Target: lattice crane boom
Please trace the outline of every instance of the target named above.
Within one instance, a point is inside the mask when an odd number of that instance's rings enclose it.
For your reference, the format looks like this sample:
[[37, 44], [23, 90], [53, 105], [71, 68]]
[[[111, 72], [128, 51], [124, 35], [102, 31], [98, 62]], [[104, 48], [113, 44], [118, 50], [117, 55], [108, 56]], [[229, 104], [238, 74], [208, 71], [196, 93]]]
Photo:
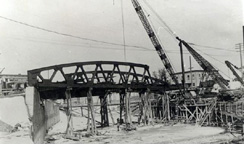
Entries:
[[176, 78], [175, 73], [170, 62], [161, 45], [150, 24], [141, 7], [137, 0], [132, 0], [133, 5], [143, 25], [149, 37], [157, 52], [167, 71], [174, 82], [175, 84], [179, 86], [179, 83], [177, 79]]
[[[240, 83], [244, 86], [244, 81], [243, 80], [234, 69], [235, 68], [233, 68], [234, 66], [237, 70], [238, 68], [238, 67], [234, 65], [230, 62], [229, 61], [225, 61], [225, 63], [235, 76]], [[233, 66], [233, 67], [232, 67], [232, 66]]]
[[198, 53], [186, 42], [177, 37], [177, 38], [187, 49], [198, 63], [202, 68], [205, 72], [207, 72], [214, 81], [224, 90], [228, 89], [228, 81], [221, 76], [218, 71], [218, 70], [215, 69], [209, 62]]

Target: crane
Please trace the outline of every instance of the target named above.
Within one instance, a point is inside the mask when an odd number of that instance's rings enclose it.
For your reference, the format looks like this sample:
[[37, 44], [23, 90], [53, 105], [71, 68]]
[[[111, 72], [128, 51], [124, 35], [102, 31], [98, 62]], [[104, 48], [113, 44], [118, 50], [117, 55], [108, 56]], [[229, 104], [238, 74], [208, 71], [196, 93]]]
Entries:
[[[160, 58], [163, 63], [164, 66], [172, 79], [177, 86], [179, 87], [179, 83], [175, 75], [175, 73], [169, 60], [159, 41], [152, 28], [145, 14], [142, 9], [142, 8], [137, 0], [132, 0], [132, 3], [143, 25], [150, 39], [158, 54]], [[182, 91], [179, 88], [180, 92]]]
[[228, 81], [221, 76], [218, 71], [218, 70], [215, 69], [209, 62], [198, 53], [186, 42], [178, 37], [175, 38], [180, 41], [187, 49], [191, 54], [197, 62], [202, 68], [205, 72], [207, 72], [212, 79], [222, 88], [220, 89], [227, 90], [228, 88]]
[[[230, 62], [229, 61], [225, 61], [225, 63], [228, 67], [230, 69], [240, 83], [244, 86], [244, 82], [243, 79], [237, 74], [237, 72], [233, 69], [235, 68], [238, 69], [239, 68]], [[232, 66], [233, 66], [233, 67]], [[234, 68], [233, 67], [234, 67]]]

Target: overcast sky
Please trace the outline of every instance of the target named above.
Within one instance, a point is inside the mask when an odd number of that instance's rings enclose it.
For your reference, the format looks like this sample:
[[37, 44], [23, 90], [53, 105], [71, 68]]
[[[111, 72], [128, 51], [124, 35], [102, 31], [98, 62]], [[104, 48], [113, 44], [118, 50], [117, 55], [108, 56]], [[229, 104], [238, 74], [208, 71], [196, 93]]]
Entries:
[[[44, 31], [30, 27], [1, 18], [0, 19], [0, 53], [0, 68], [5, 68], [4, 73], [19, 74], [17, 73], [26, 74], [27, 70], [47, 66], [64, 63], [90, 61], [104, 60], [111, 61], [123, 61], [148, 64], [152, 72], [153, 71], [164, 67], [153, 47], [136, 13], [130, 0], [123, 0], [125, 40], [126, 45], [134, 45], [148, 48], [149, 50], [138, 49], [130, 47], [126, 47], [126, 59], [124, 59], [123, 46], [116, 46], [82, 40]], [[242, 23], [243, 19], [242, 4], [242, 0], [145, 0], [149, 4], [178, 36], [186, 41], [200, 45], [217, 47], [213, 49], [202, 47], [194, 47], [199, 53], [216, 67], [228, 75], [232, 74], [224, 64], [224, 60], [228, 60], [240, 67], [240, 59], [239, 54], [235, 49], [235, 44], [242, 42]], [[54, 31], [90, 39], [115, 43], [123, 44], [123, 34], [121, 4], [121, 0], [27, 0], [1, 0], [0, 11], [0, 16], [43, 28]], [[180, 63], [178, 42], [169, 34], [160, 21], [143, 0], [139, 0], [149, 17], [176, 71], [180, 71]], [[185, 50], [185, 69], [189, 71], [189, 54]], [[194, 60], [193, 65], [194, 69], [201, 69]], [[218, 48], [225, 49], [220, 51]]]

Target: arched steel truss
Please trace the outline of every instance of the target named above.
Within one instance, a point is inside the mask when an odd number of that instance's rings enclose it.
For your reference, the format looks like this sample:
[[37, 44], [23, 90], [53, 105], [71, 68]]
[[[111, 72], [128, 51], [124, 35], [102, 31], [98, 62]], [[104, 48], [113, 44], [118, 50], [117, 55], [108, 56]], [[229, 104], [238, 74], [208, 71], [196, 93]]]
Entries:
[[[141, 64], [124, 62], [104, 61], [93, 61], [91, 62], [85, 62], [65, 64], [57, 65], [31, 70], [28, 71], [28, 84], [37, 88], [40, 93], [40, 97], [44, 99], [54, 99], [65, 98], [64, 92], [65, 92], [67, 88], [72, 88], [73, 93], [71, 97], [79, 97], [86, 96], [87, 91], [91, 88], [93, 89], [93, 95], [102, 95], [109, 91], [114, 92], [118, 92], [124, 89], [128, 89], [133, 92], [139, 92], [148, 89], [153, 92], [153, 91], [158, 93], [163, 92], [166, 86], [165, 82], [158, 79], [152, 77], [149, 71], [149, 66]], [[45, 76], [45, 72], [47, 73]]]

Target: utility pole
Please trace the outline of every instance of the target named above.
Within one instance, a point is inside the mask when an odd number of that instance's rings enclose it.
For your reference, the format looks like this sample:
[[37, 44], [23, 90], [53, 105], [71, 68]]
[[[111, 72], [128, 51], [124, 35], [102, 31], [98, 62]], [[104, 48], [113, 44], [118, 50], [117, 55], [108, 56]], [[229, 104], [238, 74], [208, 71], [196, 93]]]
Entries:
[[239, 49], [238, 53], [239, 51], [240, 53], [240, 64], [241, 66], [240, 67], [242, 79], [244, 78], [243, 69], [242, 56], [242, 48], [243, 44], [242, 43], [238, 43], [237, 45], [236, 43], [236, 49]]
[[[244, 26], [242, 27], [243, 29], [243, 45], [244, 43]], [[243, 56], [244, 54], [244, 45], [243, 47]]]

